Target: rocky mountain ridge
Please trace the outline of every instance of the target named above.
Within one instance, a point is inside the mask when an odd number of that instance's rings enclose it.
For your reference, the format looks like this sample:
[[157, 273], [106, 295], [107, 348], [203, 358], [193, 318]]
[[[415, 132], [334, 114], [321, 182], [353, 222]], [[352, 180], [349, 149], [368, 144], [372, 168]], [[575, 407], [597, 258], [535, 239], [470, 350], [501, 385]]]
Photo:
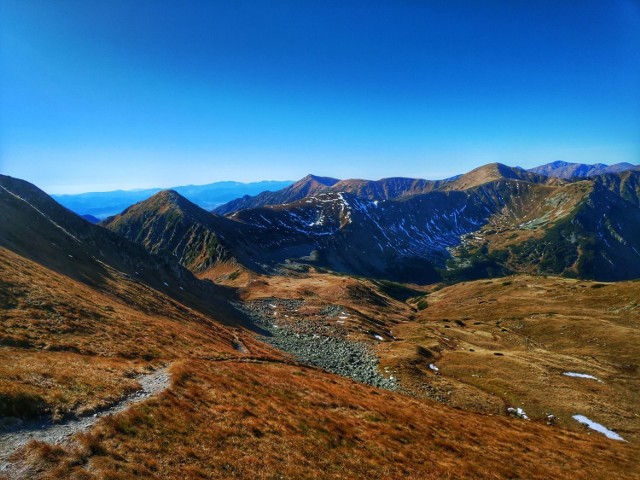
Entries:
[[[640, 277], [640, 211], [637, 207], [638, 173], [609, 174], [589, 180], [568, 182], [497, 164], [491, 164], [440, 184], [415, 182], [409, 179], [389, 179], [377, 182], [334, 182], [329, 187], [311, 176], [280, 193], [280, 198], [314, 192], [292, 202], [244, 209], [223, 217], [198, 211], [196, 223], [192, 214], [181, 215], [182, 228], [168, 231], [169, 220], [153, 220], [165, 233], [154, 242], [154, 230], [139, 221], [139, 217], [153, 218], [172, 209], [152, 206], [162, 198], [153, 198], [109, 220], [105, 225], [132, 240], [142, 242], [151, 251], [165, 249], [178, 256], [183, 265], [200, 272], [216, 262], [232, 258], [248, 268], [258, 271], [272, 271], [284, 265], [305, 264], [345, 273], [417, 283], [437, 281], [443, 277], [454, 280], [506, 274], [511, 272], [548, 273], [612, 280]], [[181, 202], [183, 210], [192, 212], [194, 206]], [[200, 258], [199, 267], [194, 267], [190, 258]], [[175, 248], [188, 244], [201, 247], [186, 249]]]

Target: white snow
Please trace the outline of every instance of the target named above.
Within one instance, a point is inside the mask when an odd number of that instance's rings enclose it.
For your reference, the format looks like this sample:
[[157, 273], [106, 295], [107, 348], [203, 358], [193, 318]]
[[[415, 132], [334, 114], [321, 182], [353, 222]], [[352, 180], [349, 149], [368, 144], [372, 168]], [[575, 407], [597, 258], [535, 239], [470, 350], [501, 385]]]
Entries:
[[571, 377], [590, 379], [591, 379], [595, 380], [603, 384], [602, 380], [601, 380], [594, 376], [587, 374], [572, 372], [564, 372], [563, 375]]
[[338, 318], [343, 320], [348, 318], [348, 316], [339, 316]]
[[593, 421], [582, 415], [575, 415], [571, 417], [580, 423], [587, 425], [590, 429], [595, 430], [603, 434], [608, 438], [621, 441], [625, 441], [621, 436], [614, 432], [608, 429], [602, 425]]
[[429, 367], [430, 369], [437, 372], [438, 370], [439, 372], [439, 369], [435, 364], [431, 363], [430, 362]]
[[523, 409], [519, 407], [515, 408], [509, 407], [507, 410], [507, 412], [514, 415], [519, 418], [526, 419], [524, 420], [529, 420], [529, 418]]
[[163, 282], [163, 283], [166, 287], [170, 287], [169, 286], [167, 282]]
[[378, 340], [381, 341], [385, 340], [384, 339], [383, 337], [377, 334], [373, 334], [373, 337]]

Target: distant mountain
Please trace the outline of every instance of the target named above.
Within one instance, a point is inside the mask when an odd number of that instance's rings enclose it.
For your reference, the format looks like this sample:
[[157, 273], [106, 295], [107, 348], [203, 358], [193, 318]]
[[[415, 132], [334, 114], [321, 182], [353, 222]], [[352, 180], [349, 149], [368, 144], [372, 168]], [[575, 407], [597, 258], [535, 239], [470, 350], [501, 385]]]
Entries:
[[326, 177], [320, 177], [313, 175], [307, 175], [306, 177], [278, 191], [265, 191], [255, 196], [245, 195], [241, 198], [236, 199], [218, 207], [213, 210], [217, 214], [223, 215], [250, 208], [254, 208], [263, 206], [289, 203], [324, 190], [340, 181], [337, 179]]
[[80, 217], [89, 222], [93, 224], [96, 224], [100, 222], [100, 219], [89, 214], [85, 214], [87, 215], [80, 215]]
[[572, 163], [561, 161], [555, 161], [555, 162], [529, 169], [529, 171], [535, 173], [551, 177], [555, 177], [567, 179], [576, 178], [584, 178], [609, 173], [620, 173], [626, 171], [640, 168], [640, 166], [635, 166], [629, 163], [620, 163], [612, 165], [608, 165], [600, 163], [594, 164], [588, 164]]
[[214, 212], [221, 215], [225, 215], [242, 210], [261, 207], [270, 205], [287, 204], [321, 192], [333, 192], [350, 193], [360, 198], [365, 198], [371, 200], [387, 200], [429, 192], [445, 184], [447, 180], [432, 181], [428, 180], [397, 177], [387, 178], [375, 181], [358, 179], [339, 180], [331, 178], [308, 175], [292, 185], [276, 192], [265, 192], [254, 197], [248, 196], [232, 201], [215, 209]]
[[[59, 203], [80, 215], [90, 215], [102, 219], [119, 213], [129, 206], [145, 199], [161, 191], [160, 187], [140, 190], [100, 192], [63, 195], [51, 195]], [[198, 205], [207, 210], [244, 195], [255, 195], [266, 190], [278, 190], [290, 185], [292, 181], [265, 181], [250, 183], [243, 183], [226, 181], [203, 185], [197, 185], [181, 186], [172, 188]]]
[[431, 192], [437, 190], [461, 190], [499, 179], [516, 179], [544, 183], [546, 178], [516, 167], [509, 167], [505, 165], [495, 163], [480, 167], [464, 175], [460, 175], [442, 180], [431, 180], [397, 177], [392, 177], [374, 181], [370, 180], [356, 179], [340, 180], [309, 175], [283, 190], [275, 192], [266, 192], [254, 197], [246, 196], [222, 205], [213, 211], [218, 214], [225, 215], [242, 210], [272, 205], [285, 204], [299, 200], [307, 196], [323, 192], [349, 193], [363, 199], [380, 201], [398, 199]]

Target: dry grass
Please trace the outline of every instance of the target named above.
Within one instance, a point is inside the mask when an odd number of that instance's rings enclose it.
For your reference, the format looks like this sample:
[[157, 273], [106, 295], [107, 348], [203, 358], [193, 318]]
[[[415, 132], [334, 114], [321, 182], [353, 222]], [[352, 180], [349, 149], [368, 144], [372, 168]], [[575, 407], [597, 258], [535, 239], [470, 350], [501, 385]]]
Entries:
[[0, 352], [0, 377], [3, 381], [0, 385], [0, 415], [9, 416], [30, 417], [47, 413], [58, 419], [73, 411], [80, 414], [85, 414], [116, 402], [122, 395], [140, 388], [134, 377], [141, 372], [144, 363], [127, 360], [82, 355], [66, 352], [27, 351], [13, 348], [2, 348]]
[[31, 445], [31, 465], [47, 471], [47, 478], [109, 478], [116, 479], [153, 478], [387, 478], [524, 478], [537, 479], [560, 478], [633, 478], [636, 466], [634, 451], [626, 445], [506, 419], [472, 414], [374, 389], [312, 369], [274, 363], [259, 364], [197, 361], [172, 367], [173, 387], [163, 395], [116, 417], [100, 422], [91, 434], [80, 439], [80, 448], [53, 452], [47, 447]]
[[[566, 279], [521, 276], [495, 280], [464, 283], [437, 290], [427, 296], [429, 307], [419, 313], [418, 321], [397, 326], [399, 341], [383, 345], [379, 350], [385, 366], [396, 372], [405, 385], [418, 394], [424, 394], [458, 407], [487, 412], [504, 412], [506, 406], [521, 406], [534, 421], [545, 422], [547, 412], [556, 415], [560, 426], [576, 430], [586, 429], [569, 417], [575, 414], [582, 414], [618, 432], [629, 441], [640, 441], [640, 419], [635, 412], [640, 386], [638, 363], [640, 352], [640, 282], [604, 284]], [[598, 377], [602, 382], [563, 376], [564, 372], [586, 373]], [[434, 362], [440, 370], [438, 376], [428, 367]]]
[[[26, 478], [122, 479], [143, 478], [422, 478], [634, 478], [638, 471], [637, 448], [595, 435], [568, 432], [528, 422], [461, 411], [426, 400], [378, 390], [320, 371], [282, 362], [282, 357], [241, 330], [221, 324], [225, 313], [206, 315], [203, 311], [113, 272], [99, 289], [58, 274], [5, 249], [0, 249], [1, 310], [0, 341], [2, 388], [15, 398], [22, 393], [37, 399], [38, 407], [51, 412], [86, 411], [109, 402], [134, 386], [128, 375], [154, 365], [173, 363], [171, 389], [116, 416], [100, 420], [90, 434], [76, 436], [74, 445], [63, 448], [33, 443], [17, 456]], [[314, 274], [304, 277], [260, 279], [239, 293], [247, 300], [269, 296], [309, 299], [309, 313], [327, 304], [340, 304], [351, 313], [349, 329], [355, 337], [370, 338], [365, 331], [392, 329], [399, 340], [382, 343], [380, 350], [389, 366], [423, 368], [424, 362], [413, 363], [417, 344], [441, 346], [439, 363], [450, 382], [495, 398], [487, 385], [454, 378], [455, 358], [466, 341], [467, 327], [446, 328], [450, 341], [444, 341], [443, 313], [466, 322], [485, 296], [500, 292], [505, 313], [514, 309], [508, 288], [524, 280], [514, 279], [507, 287], [498, 282], [459, 285], [427, 295], [428, 307], [420, 312], [367, 280]], [[609, 298], [607, 322], [626, 328], [626, 319], [636, 314], [629, 298], [637, 293], [634, 283], [612, 291], [569, 282], [565, 301], [568, 313], [574, 290]], [[575, 338], [556, 344], [550, 353], [578, 357], [601, 347], [582, 345], [576, 332]], [[528, 352], [520, 344], [521, 332], [503, 336], [511, 341], [483, 340], [487, 352], [494, 341], [516, 352]], [[526, 321], [521, 330], [537, 336], [538, 323]], [[619, 341], [623, 354], [637, 359], [635, 348]], [[584, 311], [575, 308], [575, 314], [593, 318], [593, 305]], [[233, 348], [240, 341], [250, 351], [244, 355]], [[503, 310], [482, 312], [484, 322]], [[500, 364], [485, 363], [502, 374]], [[406, 375], [407, 386], [417, 379]], [[604, 359], [613, 365], [615, 355]], [[537, 287], [526, 287], [529, 296]], [[629, 379], [636, 378], [629, 366]]]
[[177, 358], [214, 358], [241, 355], [233, 348], [239, 337], [254, 356], [266, 354], [271, 351], [241, 330], [235, 331], [204, 315], [142, 284], [115, 276], [100, 290], [56, 273], [0, 247], [0, 279], [2, 283], [0, 319], [0, 407], [6, 414], [27, 417], [49, 412], [57, 416], [70, 412], [81, 413], [109, 403], [125, 394], [137, 385], [135, 381], [125, 378], [135, 371], [169, 362]]

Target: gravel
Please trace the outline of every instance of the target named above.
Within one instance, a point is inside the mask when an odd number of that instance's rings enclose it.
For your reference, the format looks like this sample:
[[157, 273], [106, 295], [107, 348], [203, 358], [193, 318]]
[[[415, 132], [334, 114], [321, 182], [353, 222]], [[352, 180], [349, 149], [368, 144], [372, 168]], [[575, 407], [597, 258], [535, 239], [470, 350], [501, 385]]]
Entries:
[[[367, 344], [348, 340], [343, 329], [329, 326], [325, 323], [312, 320], [299, 320], [283, 321], [284, 312], [293, 312], [302, 305], [302, 301], [275, 299], [271, 298], [247, 303], [239, 306], [258, 326], [270, 333], [261, 337], [261, 340], [281, 350], [291, 354], [300, 362], [319, 367], [325, 370], [372, 386], [389, 390], [397, 390], [397, 380], [383, 376], [378, 367], [379, 363], [378, 357], [372, 352]], [[334, 317], [343, 311], [340, 306], [327, 306], [321, 312], [328, 317]]]

